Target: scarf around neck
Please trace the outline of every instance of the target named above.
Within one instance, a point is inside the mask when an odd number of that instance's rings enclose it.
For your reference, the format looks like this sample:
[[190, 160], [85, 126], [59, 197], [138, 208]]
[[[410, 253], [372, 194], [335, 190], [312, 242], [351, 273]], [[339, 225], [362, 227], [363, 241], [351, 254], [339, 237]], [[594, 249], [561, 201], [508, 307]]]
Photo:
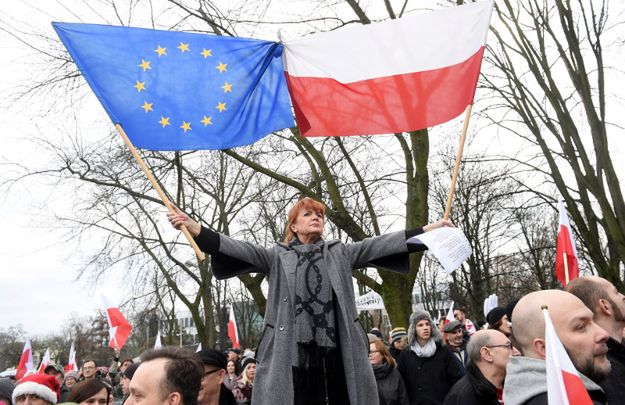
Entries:
[[419, 357], [428, 358], [433, 356], [436, 351], [436, 344], [433, 339], [430, 338], [424, 346], [419, 345], [417, 339], [411, 347], [411, 350]]

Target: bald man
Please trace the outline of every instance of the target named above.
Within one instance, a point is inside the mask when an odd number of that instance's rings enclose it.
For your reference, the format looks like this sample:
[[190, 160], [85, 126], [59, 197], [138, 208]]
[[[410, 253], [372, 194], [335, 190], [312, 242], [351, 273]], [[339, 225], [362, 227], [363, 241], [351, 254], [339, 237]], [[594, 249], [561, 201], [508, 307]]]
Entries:
[[512, 345], [509, 339], [501, 332], [494, 330], [478, 330], [471, 338], [467, 346], [468, 362], [465, 375], [455, 384], [445, 398], [443, 405], [499, 405], [502, 397], [503, 384], [506, 373], [506, 368], [512, 353]]
[[513, 336], [524, 356], [511, 358], [507, 368], [503, 397], [505, 405], [547, 405], [547, 390], [545, 358], [546, 354], [544, 317], [541, 309], [541, 305], [547, 305], [556, 331], [587, 389], [594, 404], [607, 404], [606, 396], [597, 383], [609, 376], [611, 368], [606, 356], [608, 333], [594, 322], [592, 312], [575, 296], [567, 292], [556, 290], [545, 290], [531, 293], [523, 297], [516, 306], [513, 312]]
[[625, 346], [622, 333], [625, 326], [625, 295], [619, 292], [615, 286], [607, 280], [599, 277], [591, 276], [572, 280], [567, 286], [566, 290], [579, 298], [593, 313], [595, 322], [611, 335], [607, 342], [608, 350], [607, 356], [613, 368], [610, 376], [599, 384], [605, 392], [609, 403], [616, 404], [625, 401]]

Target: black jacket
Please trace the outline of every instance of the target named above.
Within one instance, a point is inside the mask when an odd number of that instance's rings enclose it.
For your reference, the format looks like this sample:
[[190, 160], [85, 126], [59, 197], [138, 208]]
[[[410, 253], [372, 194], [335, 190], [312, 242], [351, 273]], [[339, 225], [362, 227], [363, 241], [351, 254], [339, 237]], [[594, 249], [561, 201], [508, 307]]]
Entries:
[[221, 386], [220, 392], [219, 405], [236, 405], [236, 402], [234, 396], [230, 390], [223, 384]]
[[610, 338], [607, 343], [608, 349], [607, 357], [611, 364], [611, 373], [609, 377], [599, 384], [605, 393], [609, 404], [616, 404], [625, 402], [625, 345], [612, 338]]
[[396, 367], [390, 367], [386, 362], [382, 365], [373, 367], [379, 394], [380, 405], [409, 405], [406, 389], [402, 378]]
[[496, 387], [485, 378], [477, 366], [470, 361], [465, 368], [466, 372], [465, 376], [458, 381], [451, 389], [445, 398], [444, 405], [499, 405], [500, 403], [498, 399]]
[[400, 356], [398, 364], [398, 369], [404, 381], [408, 395], [410, 405], [440, 405], [451, 388], [463, 375], [462, 366], [457, 358], [451, 352], [448, 348], [436, 342], [437, 349], [433, 357], [425, 358], [418, 357], [409, 347], [403, 350]]
[[[601, 391], [595, 390], [590, 390], [588, 392], [593, 404], [596, 405], [608, 405], [605, 394]], [[528, 401], [522, 405], [548, 405], [548, 396], [547, 392], [541, 394], [534, 397]], [[622, 402], [620, 401], [615, 403], [618, 404]], [[612, 405], [612, 403], [608, 404]]]

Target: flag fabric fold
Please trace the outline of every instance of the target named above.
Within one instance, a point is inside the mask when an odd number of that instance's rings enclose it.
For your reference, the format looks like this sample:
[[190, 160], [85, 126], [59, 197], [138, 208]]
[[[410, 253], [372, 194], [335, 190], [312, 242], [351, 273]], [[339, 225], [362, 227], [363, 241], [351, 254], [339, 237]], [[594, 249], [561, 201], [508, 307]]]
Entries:
[[22, 353], [20, 357], [16, 371], [16, 375], [15, 378], [17, 382], [24, 377], [26, 373], [34, 370], [33, 358], [30, 339], [27, 338], [24, 345]]
[[239, 339], [237, 326], [233, 306], [231, 306], [230, 309], [228, 324], [228, 336], [232, 343], [232, 348], [236, 349], [241, 348]]
[[593, 403], [584, 384], [567, 353], [559, 338], [549, 315], [548, 309], [544, 308], [543, 313], [545, 321], [546, 366], [547, 376], [547, 391], [549, 404], [566, 405], [592, 405]]
[[250, 144], [270, 133], [294, 125], [281, 57], [283, 46], [274, 42], [191, 33], [113, 26], [54, 22], [53, 27], [113, 122], [121, 125], [135, 147], [151, 150], [180, 150], [223, 149]]
[[445, 320], [445, 324], [447, 324], [454, 321], [455, 320], [454, 311], [454, 302], [452, 302], [450, 307], [447, 313]]
[[76, 360], [76, 353], [74, 343], [74, 341], [72, 341], [71, 346], [69, 351], [68, 362], [64, 369], [66, 373], [69, 372], [78, 372], [78, 368]]
[[107, 319], [109, 326], [109, 347], [119, 350], [123, 347], [131, 332], [132, 328], [127, 320], [117, 307], [109, 301], [110, 300], [101, 294], [101, 298], [104, 306]]
[[49, 348], [46, 350], [39, 367], [38, 372], [39, 374], [43, 374], [46, 367], [50, 365], [51, 364], [51, 360]]
[[556, 277], [565, 287], [569, 281], [579, 277], [579, 271], [577, 255], [572, 229], [570, 225], [567, 213], [561, 196], [559, 202], [559, 226], [556, 247]]
[[159, 330], [156, 336], [154, 347], [154, 349], [160, 349], [162, 346], [160, 331]]
[[473, 102], [493, 6], [493, 1], [484, 1], [426, 13], [410, 15], [398, 19], [312, 35], [309, 37], [285, 42], [284, 61], [289, 89], [299, 129], [303, 136], [337, 136], [394, 133], [421, 129], [445, 122], [459, 115]]

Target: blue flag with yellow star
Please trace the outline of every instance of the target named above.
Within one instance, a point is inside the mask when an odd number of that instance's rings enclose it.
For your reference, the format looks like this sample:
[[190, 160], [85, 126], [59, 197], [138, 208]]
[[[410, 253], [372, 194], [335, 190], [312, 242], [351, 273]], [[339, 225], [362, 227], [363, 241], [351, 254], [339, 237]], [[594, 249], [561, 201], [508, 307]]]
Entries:
[[282, 64], [282, 45], [275, 42], [201, 34], [101, 25], [54, 22], [53, 27], [113, 122], [121, 125], [135, 147], [151, 150], [180, 150], [223, 149], [252, 144], [269, 133], [295, 125]]

